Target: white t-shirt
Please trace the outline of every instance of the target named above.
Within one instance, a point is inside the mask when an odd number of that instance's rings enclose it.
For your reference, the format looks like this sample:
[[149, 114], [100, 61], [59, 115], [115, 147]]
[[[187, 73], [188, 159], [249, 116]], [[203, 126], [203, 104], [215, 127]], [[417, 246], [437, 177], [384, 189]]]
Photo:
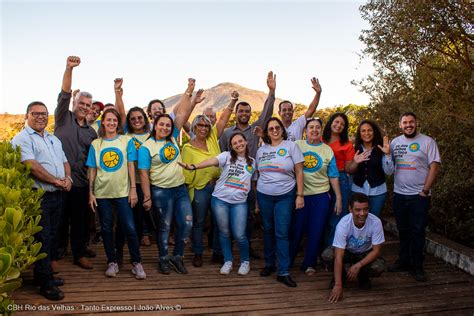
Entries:
[[333, 247], [344, 249], [352, 253], [359, 254], [370, 250], [372, 246], [381, 244], [385, 241], [384, 236], [383, 227], [380, 219], [376, 216], [370, 213], [368, 215], [365, 225], [361, 228], [356, 227], [353, 221], [352, 213], [350, 213], [342, 218], [337, 225], [333, 243]]
[[306, 123], [306, 117], [303, 113], [303, 115], [291, 123], [291, 124], [286, 130], [288, 136], [288, 140], [293, 141], [299, 140], [302, 139], [303, 133]]
[[395, 164], [394, 183], [394, 192], [405, 195], [418, 195], [423, 189], [425, 181], [429, 172], [429, 167], [432, 162], [441, 162], [439, 151], [436, 142], [430, 137], [423, 134], [419, 134], [413, 138], [408, 138], [402, 135], [394, 139], [390, 145], [393, 160]]
[[263, 194], [272, 195], [278, 195], [285, 194], [291, 191], [296, 185], [294, 168], [295, 164], [304, 162], [304, 158], [302, 153], [298, 146], [293, 141], [283, 140], [278, 146], [273, 147], [269, 144], [264, 145], [258, 149], [256, 158], [257, 162], [257, 169], [259, 172], [259, 177], [257, 183], [257, 190]]
[[222, 169], [221, 175], [217, 181], [212, 196], [228, 203], [242, 203], [246, 202], [249, 190], [251, 189], [251, 181], [256, 179], [255, 164], [255, 160], [251, 157], [252, 163], [251, 167], [248, 165], [245, 158], [238, 157], [234, 163], [231, 163], [231, 156], [230, 152], [223, 152], [216, 157], [219, 162], [219, 165]]

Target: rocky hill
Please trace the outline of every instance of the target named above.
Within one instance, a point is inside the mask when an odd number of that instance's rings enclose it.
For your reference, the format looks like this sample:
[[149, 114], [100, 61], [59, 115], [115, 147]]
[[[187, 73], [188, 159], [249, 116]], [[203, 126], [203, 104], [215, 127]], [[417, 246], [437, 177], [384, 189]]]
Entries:
[[[250, 89], [233, 83], [225, 82], [226, 83], [221, 83], [214, 87], [205, 90], [204, 95], [206, 97], [204, 101], [196, 106], [194, 113], [198, 114], [202, 112], [202, 110], [208, 107], [213, 108], [216, 112], [222, 110], [230, 101], [230, 96], [233, 90], [239, 91], [239, 101], [247, 101], [252, 107], [252, 111], [262, 111], [268, 92], [264, 92]], [[169, 112], [177, 103], [181, 95], [175, 95], [164, 100], [165, 105]], [[283, 100], [279, 99], [276, 99], [274, 108], [275, 114], [278, 110], [278, 104]]]

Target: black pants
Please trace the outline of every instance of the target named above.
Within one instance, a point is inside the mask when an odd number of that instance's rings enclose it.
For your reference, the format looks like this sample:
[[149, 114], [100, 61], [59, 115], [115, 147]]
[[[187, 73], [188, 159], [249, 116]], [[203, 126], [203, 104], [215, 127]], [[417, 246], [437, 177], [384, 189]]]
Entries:
[[45, 253], [47, 256], [43, 259], [35, 262], [34, 267], [34, 278], [38, 281], [41, 286], [43, 286], [53, 279], [53, 272], [51, 268], [51, 253], [54, 246], [54, 241], [56, 237], [61, 213], [64, 207], [64, 192], [59, 190], [52, 192], [45, 192], [42, 198], [41, 205], [41, 218], [39, 224], [43, 229], [35, 235], [35, 240], [42, 243], [40, 253]]
[[69, 233], [70, 233], [71, 248], [74, 260], [84, 257], [87, 243], [89, 239], [89, 231], [88, 227], [89, 219], [88, 201], [89, 197], [88, 193], [90, 188], [86, 187], [75, 187], [73, 186], [70, 191], [66, 193], [65, 206], [61, 219], [58, 247], [65, 249], [67, 248]]
[[393, 200], [393, 209], [395, 214], [397, 226], [399, 232], [400, 246], [399, 258], [402, 263], [415, 269], [422, 269], [424, 258], [423, 253], [425, 242], [425, 231], [427, 224], [427, 219], [430, 202], [430, 197], [425, 197], [418, 195], [404, 195], [396, 193], [395, 192]]

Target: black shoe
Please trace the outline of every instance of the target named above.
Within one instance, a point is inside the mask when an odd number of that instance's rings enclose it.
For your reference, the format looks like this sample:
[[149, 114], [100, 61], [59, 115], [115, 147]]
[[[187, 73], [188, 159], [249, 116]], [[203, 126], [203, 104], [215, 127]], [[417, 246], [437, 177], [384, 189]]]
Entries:
[[286, 286], [291, 287], [297, 287], [297, 286], [296, 282], [293, 281], [290, 275], [286, 275], [284, 276], [277, 276], [277, 281], [284, 283]]
[[192, 263], [194, 267], [202, 267], [203, 264], [202, 255], [195, 254], [193, 259], [193, 263]]
[[259, 253], [253, 249], [251, 248], [249, 252], [249, 254], [250, 258], [258, 260], [259, 259], [261, 259], [261, 257]]
[[417, 268], [419, 269], [414, 269], [411, 273], [414, 277], [416, 281], [421, 282], [426, 282], [427, 280], [426, 274], [422, 268]]
[[64, 293], [56, 286], [49, 283], [46, 285], [41, 287], [40, 290], [40, 294], [49, 300], [62, 300], [64, 297]]
[[403, 262], [398, 259], [395, 262], [392, 266], [388, 267], [388, 272], [397, 272], [410, 271], [411, 269], [409, 265]]
[[[64, 279], [58, 277], [54, 277], [53, 279], [48, 282], [55, 286], [63, 286], [65, 283]], [[33, 282], [33, 285], [37, 286], [41, 286], [41, 282], [40, 281], [35, 279]]]
[[274, 266], [270, 266], [270, 267], [265, 266], [260, 272], [260, 276], [265, 277], [269, 276], [276, 271], [276, 268]]
[[371, 283], [370, 279], [368, 277], [358, 278], [358, 286], [360, 289], [367, 290], [371, 289], [372, 286]]
[[87, 247], [84, 253], [84, 256], [87, 258], [95, 258], [96, 256], [95, 250], [94, 252], [92, 249], [88, 248]]
[[175, 271], [176, 272], [180, 274], [188, 274], [188, 272], [184, 264], [181, 256], [173, 256], [169, 258], [169, 263], [170, 265]]
[[160, 258], [159, 265], [159, 272], [163, 274], [170, 274], [171, 270], [168, 258]]
[[224, 257], [221, 253], [221, 255], [214, 253], [213, 252], [211, 262], [214, 263], [224, 264]]

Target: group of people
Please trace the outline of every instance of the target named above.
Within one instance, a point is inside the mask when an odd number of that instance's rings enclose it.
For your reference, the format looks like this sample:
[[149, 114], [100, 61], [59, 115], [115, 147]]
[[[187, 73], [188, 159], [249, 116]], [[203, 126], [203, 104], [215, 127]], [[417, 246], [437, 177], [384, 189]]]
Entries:
[[[191, 240], [194, 268], [203, 266], [203, 234], [208, 212], [214, 228], [213, 260], [222, 262], [220, 273], [226, 275], [233, 271], [232, 239], [238, 247], [240, 263], [237, 274], [246, 276], [251, 270], [250, 261], [253, 251], [250, 244], [256, 213], [260, 214], [263, 224], [265, 264], [259, 275], [266, 278], [276, 271], [278, 281], [289, 287], [298, 286], [289, 274], [302, 241], [306, 235], [304, 258], [299, 268], [307, 275], [315, 274], [318, 257], [335, 270], [330, 301], [335, 302], [341, 298], [345, 281], [359, 279], [359, 287], [370, 288], [370, 276], [376, 276], [386, 269], [380, 254], [384, 236], [380, 217], [387, 195], [385, 176], [394, 173], [394, 210], [400, 235], [400, 259], [388, 270], [395, 271], [411, 270], [418, 281], [426, 280], [423, 268], [424, 231], [426, 226], [431, 192], [440, 164], [438, 148], [433, 139], [418, 132], [416, 114], [408, 112], [400, 116], [401, 135], [390, 142], [374, 121], [364, 120], [358, 125], [354, 146], [348, 136], [349, 121], [344, 113], [334, 113], [326, 123], [313, 115], [319, 103], [322, 90], [317, 78], [310, 79], [315, 96], [305, 113], [293, 121], [294, 107], [290, 101], [282, 101], [277, 108], [280, 118], [272, 117], [275, 99], [276, 77], [271, 71], [267, 77], [268, 95], [259, 118], [250, 125], [251, 104], [239, 100], [238, 91], [232, 91], [229, 103], [217, 119], [214, 111], [210, 108], [187, 123], [195, 106], [204, 100], [203, 90], [195, 91], [195, 79], [189, 79], [186, 89], [172, 112], [168, 114], [162, 100], [151, 100], [146, 111], [136, 106], [126, 112], [123, 100], [123, 79], [114, 80], [115, 104], [93, 102], [91, 93], [79, 91], [75, 94], [71, 111], [69, 105], [72, 94], [72, 72], [81, 62], [79, 57], [69, 56], [55, 113], [55, 130], [53, 136], [45, 130], [48, 120], [47, 106], [41, 102], [32, 102], [27, 106], [26, 126], [11, 142], [21, 148], [22, 162], [31, 165], [31, 175], [35, 182], [34, 188], [45, 190], [41, 205], [43, 230], [36, 235], [47, 257], [35, 263], [34, 275], [41, 294], [52, 301], [65, 297], [60, 287], [65, 281], [55, 276], [62, 230], [69, 231], [74, 263], [85, 269], [93, 268], [87, 256], [89, 206], [98, 216], [107, 260], [106, 277], [115, 277], [120, 270], [125, 240], [129, 249], [133, 274], [138, 280], [147, 278], [139, 255], [144, 219], [149, 213], [155, 226], [159, 258], [158, 269], [160, 273], [189, 273], [182, 259], [187, 241]], [[177, 139], [183, 128], [192, 139], [181, 147]], [[237, 117], [235, 126], [226, 127], [233, 111]], [[174, 247], [171, 255], [169, 251], [170, 233], [174, 231]], [[352, 264], [347, 273], [344, 267], [345, 263]]]

